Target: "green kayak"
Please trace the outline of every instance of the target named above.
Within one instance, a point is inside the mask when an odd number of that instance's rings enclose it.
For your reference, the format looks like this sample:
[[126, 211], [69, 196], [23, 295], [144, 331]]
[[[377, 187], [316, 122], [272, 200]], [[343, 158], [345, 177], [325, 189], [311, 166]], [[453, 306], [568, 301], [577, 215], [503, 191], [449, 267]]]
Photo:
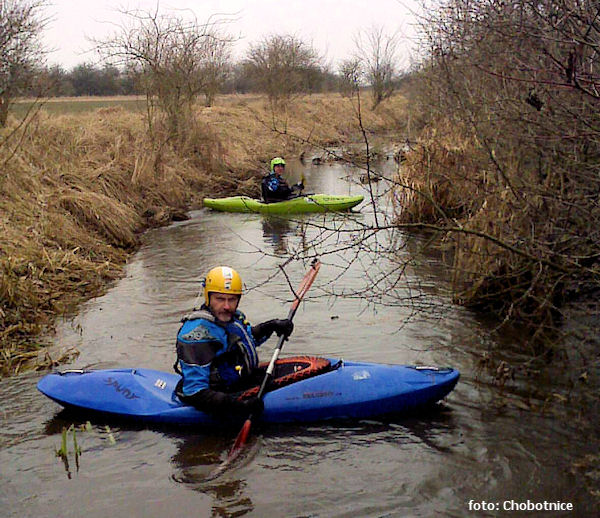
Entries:
[[259, 200], [244, 196], [237, 196], [218, 199], [206, 198], [203, 200], [204, 206], [218, 211], [251, 213], [278, 214], [309, 213], [346, 211], [357, 205], [363, 201], [364, 195], [348, 196], [342, 195], [308, 194], [310, 195], [299, 196], [285, 201], [269, 203], [265, 203]]

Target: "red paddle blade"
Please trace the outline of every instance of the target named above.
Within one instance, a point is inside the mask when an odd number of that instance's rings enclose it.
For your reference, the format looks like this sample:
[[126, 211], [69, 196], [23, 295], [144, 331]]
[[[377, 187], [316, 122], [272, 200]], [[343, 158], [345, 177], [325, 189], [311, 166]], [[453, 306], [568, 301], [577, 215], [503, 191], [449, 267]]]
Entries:
[[221, 476], [241, 454], [250, 434], [251, 424], [251, 418], [248, 418], [245, 422], [237, 436], [236, 440], [228, 455], [227, 459], [220, 464], [216, 469], [211, 472], [205, 480], [210, 481], [214, 480]]
[[239, 451], [246, 443], [249, 436], [252, 423], [251, 419], [249, 417], [245, 422], [240, 431], [233, 446], [228, 455], [228, 462], [234, 458], [238, 455]]

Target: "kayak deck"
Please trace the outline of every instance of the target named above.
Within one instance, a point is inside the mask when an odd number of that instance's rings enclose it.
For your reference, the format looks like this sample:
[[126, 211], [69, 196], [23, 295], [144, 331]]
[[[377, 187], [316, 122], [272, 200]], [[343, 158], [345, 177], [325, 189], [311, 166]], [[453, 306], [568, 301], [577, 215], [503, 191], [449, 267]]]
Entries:
[[[348, 362], [331, 359], [331, 369], [326, 372], [282, 387], [264, 394], [265, 409], [260, 420], [270, 423], [305, 422], [342, 418], [366, 418], [387, 414], [397, 414], [435, 403], [452, 391], [459, 378], [457, 370], [356, 362]], [[174, 389], [180, 377], [175, 374], [149, 369], [118, 369], [82, 371], [68, 371], [46, 375], [38, 382], [38, 390], [67, 409], [96, 413], [143, 422], [183, 424], [228, 424], [179, 401]]]
[[275, 214], [314, 213], [347, 211], [361, 203], [364, 199], [364, 195], [349, 196], [341, 195], [309, 194], [311, 195], [300, 196], [279, 202], [267, 203], [245, 196], [237, 196], [217, 199], [213, 198], [205, 198], [203, 202], [204, 206], [218, 211], [248, 213]]

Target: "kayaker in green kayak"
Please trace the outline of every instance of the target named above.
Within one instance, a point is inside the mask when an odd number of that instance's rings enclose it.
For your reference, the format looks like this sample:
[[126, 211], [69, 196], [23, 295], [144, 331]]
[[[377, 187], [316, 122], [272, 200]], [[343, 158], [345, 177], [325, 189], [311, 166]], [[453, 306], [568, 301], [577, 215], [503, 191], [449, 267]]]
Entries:
[[243, 415], [262, 412], [263, 404], [261, 398], [253, 397], [241, 401], [237, 399], [238, 393], [253, 385], [260, 384], [265, 372], [258, 368], [258, 356], [255, 348], [268, 339], [274, 331], [279, 336], [289, 336], [293, 330], [293, 322], [288, 319], [273, 319], [252, 327], [238, 308], [242, 293], [242, 281], [240, 275], [232, 268], [221, 266], [210, 270], [203, 282], [203, 289], [199, 296], [204, 298], [204, 303], [185, 317], [177, 336], [177, 359], [174, 368], [182, 377], [176, 388], [177, 395], [184, 402], [208, 413]]
[[263, 200], [267, 203], [284, 201], [296, 196], [304, 189], [304, 184], [300, 182], [290, 187], [282, 175], [285, 168], [285, 160], [280, 157], [274, 157], [270, 163], [270, 173], [264, 177], [261, 184], [261, 188]]

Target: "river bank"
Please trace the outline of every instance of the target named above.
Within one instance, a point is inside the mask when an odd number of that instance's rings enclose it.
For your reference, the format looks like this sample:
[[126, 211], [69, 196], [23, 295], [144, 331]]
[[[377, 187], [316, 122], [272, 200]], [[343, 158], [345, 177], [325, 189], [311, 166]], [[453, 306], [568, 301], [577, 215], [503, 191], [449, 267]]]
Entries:
[[[595, 395], [572, 378], [564, 363], [533, 360], [527, 369], [495, 381], [492, 366], [499, 356], [503, 361], [499, 375], [524, 362], [521, 336], [493, 332], [497, 322], [483, 322], [476, 314], [452, 303], [444, 289], [449, 280], [445, 263], [417, 245], [427, 243], [427, 237], [412, 235], [409, 253], [414, 267], [397, 286], [400, 301], [421, 287], [448, 309], [443, 318], [421, 310], [406, 322], [410, 308], [382, 304], [372, 311], [357, 297], [341, 297], [333, 302], [326, 294], [331, 278], [344, 290], [370, 282], [362, 265], [369, 264], [371, 276], [379, 270], [367, 242], [361, 250], [361, 259], [346, 267], [355, 254], [351, 249], [324, 256], [323, 267], [296, 317], [295, 333], [283, 348], [284, 356], [300, 354], [385, 363], [451, 366], [462, 372], [458, 386], [441, 405], [424, 414], [396, 416], [390, 420], [335, 422], [324, 424], [256, 427], [256, 447], [247, 462], [218, 481], [222, 496], [203, 480], [228, 453], [237, 431], [141, 427], [92, 419], [92, 432], [76, 432], [83, 453], [79, 471], [67, 482], [62, 461], [47, 452], [60, 442], [61, 428], [80, 424], [77, 413], [67, 417], [35, 388], [42, 373], [26, 373], [3, 384], [6, 424], [1, 437], [7, 446], [0, 450], [13, 490], [6, 509], [15, 509], [21, 488], [36, 496], [21, 501], [41, 516], [70, 515], [69, 507], [105, 510], [114, 501], [113, 511], [134, 513], [148, 481], [185, 505], [197, 506], [201, 497], [235, 514], [266, 515], [273, 506], [273, 487], [281, 488], [276, 504], [280, 516], [321, 515], [333, 497], [324, 480], [336, 479], [339, 500], [350, 491], [359, 495], [351, 506], [366, 516], [403, 513], [427, 516], [463, 516], [469, 500], [531, 502], [558, 501], [572, 503], [577, 515], [594, 515], [594, 498], [586, 492], [596, 491], [596, 442], [598, 420], [588, 411]], [[198, 279], [207, 266], [225, 258], [240, 269], [247, 289], [242, 306], [251, 323], [287, 313], [289, 288], [285, 276], [275, 272], [288, 255], [323, 236], [320, 227], [304, 225], [306, 218], [294, 218], [274, 227], [261, 216], [193, 210], [189, 220], [146, 232], [141, 247], [126, 265], [125, 274], [106, 294], [84, 303], [75, 317], [58, 324], [55, 342], [79, 348], [80, 356], [67, 366], [71, 369], [145, 367], [171, 373], [175, 351], [173, 338], [198, 293]], [[366, 186], [355, 181], [362, 172], [339, 163], [316, 167], [290, 159], [294, 179], [303, 171], [314, 190], [365, 192]], [[340, 220], [345, 230], [370, 222], [374, 214], [364, 205], [359, 213]], [[83, 503], [77, 499], [83, 485], [89, 488], [90, 480], [104, 491], [96, 492]], [[305, 271], [295, 260], [285, 268], [295, 284]], [[106, 422], [118, 443], [112, 447], [102, 441]], [[270, 358], [274, 337], [258, 350], [262, 360]], [[307, 483], [306, 498], [289, 489]], [[481, 365], [479, 359], [487, 352], [488, 364]], [[429, 281], [425, 285], [414, 283], [416, 277]], [[374, 480], [365, 492], [364, 479]], [[384, 236], [370, 238], [381, 245]], [[346, 271], [339, 279], [339, 265]], [[585, 392], [590, 401], [578, 399]]]
[[[70, 114], [50, 114], [42, 109], [23, 126], [14, 117], [1, 133], [0, 162], [4, 165], [0, 181], [0, 273], [0, 336], [2, 340], [1, 375], [19, 372], [25, 364], [39, 369], [60, 362], [65, 358], [50, 356], [45, 347], [57, 316], [75, 312], [80, 303], [104, 292], [122, 273], [122, 267], [137, 248], [141, 231], [184, 217], [187, 210], [199, 207], [204, 196], [234, 193], [258, 195], [260, 177], [266, 170], [266, 163], [274, 154], [289, 157], [318, 152], [328, 146], [351, 146], [363, 140], [354, 101], [334, 94], [300, 98], [285, 109], [273, 112], [264, 98], [257, 96], [225, 96], [211, 108], [199, 108], [193, 123], [176, 143], [155, 127], [149, 132], [143, 114], [117, 106]], [[385, 134], [387, 140], [404, 139], [406, 99], [397, 95], [373, 111], [362, 106], [361, 119], [373, 148], [377, 147], [377, 135]], [[59, 353], [67, 358], [77, 353], [69, 350]]]

